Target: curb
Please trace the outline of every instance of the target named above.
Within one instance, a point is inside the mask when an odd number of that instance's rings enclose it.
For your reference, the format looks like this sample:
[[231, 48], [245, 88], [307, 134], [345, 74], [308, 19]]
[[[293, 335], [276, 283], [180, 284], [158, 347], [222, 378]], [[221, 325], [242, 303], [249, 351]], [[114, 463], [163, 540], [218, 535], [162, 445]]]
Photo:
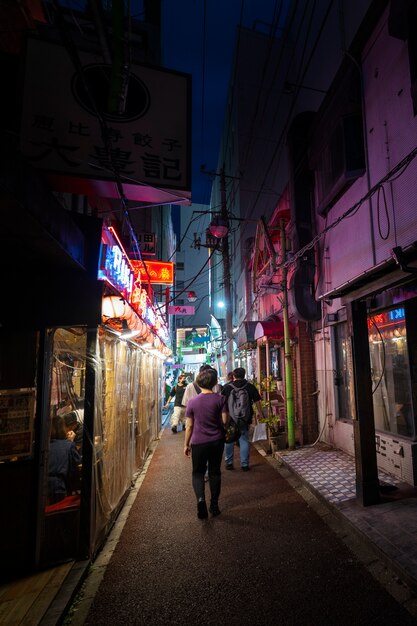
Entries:
[[151, 445], [145, 463], [133, 479], [133, 485], [100, 551], [94, 560], [76, 562], [69, 573], [56, 598], [41, 621], [39, 626], [57, 626], [61, 624], [76, 626], [83, 626], [105, 573], [106, 568], [116, 547], [131, 509], [142, 485], [162, 434], [162, 429]]

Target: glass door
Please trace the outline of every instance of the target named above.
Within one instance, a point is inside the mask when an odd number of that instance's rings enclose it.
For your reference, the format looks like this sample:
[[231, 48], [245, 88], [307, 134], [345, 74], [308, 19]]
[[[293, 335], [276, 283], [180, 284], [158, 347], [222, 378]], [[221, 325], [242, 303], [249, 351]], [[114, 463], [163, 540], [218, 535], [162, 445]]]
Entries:
[[83, 431], [87, 329], [81, 327], [50, 329], [51, 362], [49, 380], [49, 398], [46, 429], [47, 437], [44, 452], [45, 458], [42, 495], [44, 504], [43, 514], [43, 531], [41, 539], [41, 562], [46, 565], [77, 557], [78, 547], [80, 511], [82, 484]]

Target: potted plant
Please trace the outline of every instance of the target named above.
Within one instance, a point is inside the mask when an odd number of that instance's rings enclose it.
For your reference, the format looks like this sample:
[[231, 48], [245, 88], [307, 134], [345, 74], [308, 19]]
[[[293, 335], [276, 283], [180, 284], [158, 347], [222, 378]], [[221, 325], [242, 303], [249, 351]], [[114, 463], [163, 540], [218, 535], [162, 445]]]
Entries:
[[265, 418], [259, 420], [266, 424], [268, 429], [268, 436], [272, 452], [273, 453], [278, 450], [286, 448], [286, 438], [285, 425], [281, 421], [280, 416], [273, 411], [270, 401], [263, 401], [261, 402]]

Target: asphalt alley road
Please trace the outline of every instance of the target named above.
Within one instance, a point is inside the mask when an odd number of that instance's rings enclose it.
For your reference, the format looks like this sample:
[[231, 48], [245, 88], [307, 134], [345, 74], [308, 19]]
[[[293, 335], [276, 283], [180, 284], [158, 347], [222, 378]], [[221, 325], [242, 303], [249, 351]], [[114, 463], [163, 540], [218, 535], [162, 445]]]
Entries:
[[221, 516], [205, 520], [197, 520], [195, 499], [191, 484], [191, 461], [183, 455], [183, 432], [173, 435], [169, 428], [164, 430], [128, 514], [119, 538], [108, 559], [101, 581], [88, 605], [82, 593], [67, 624], [95, 626], [108, 625], [187, 626], [336, 625], [404, 625], [417, 623], [403, 605], [401, 582], [384, 569], [385, 587], [369, 573], [383, 569], [374, 554], [356, 538], [351, 538], [352, 550], [348, 547], [347, 532], [340, 521], [311, 495], [301, 495], [303, 488], [278, 462], [268, 460], [253, 447], [251, 451], [251, 471], [245, 473], [238, 469], [222, 472]]

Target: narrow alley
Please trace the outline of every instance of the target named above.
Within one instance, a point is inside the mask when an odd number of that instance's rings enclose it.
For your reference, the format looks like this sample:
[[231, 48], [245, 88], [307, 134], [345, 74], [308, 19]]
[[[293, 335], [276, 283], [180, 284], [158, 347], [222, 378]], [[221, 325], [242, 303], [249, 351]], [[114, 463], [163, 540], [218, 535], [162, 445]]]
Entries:
[[197, 520], [195, 499], [191, 484], [191, 462], [183, 454], [183, 433], [172, 434], [169, 428], [165, 427], [128, 512], [122, 511], [123, 526], [118, 539], [111, 535], [103, 551], [93, 565], [81, 591], [65, 620], [65, 624], [90, 626], [128, 624], [228, 625], [375, 624], [415, 624], [415, 619], [401, 604], [401, 583], [395, 591], [396, 577], [387, 573], [387, 585], [392, 588], [390, 593], [369, 573], [367, 566], [377, 561], [377, 557], [357, 539], [352, 541], [353, 551], [349, 548], [349, 533], [338, 519], [300, 484], [274, 459], [267, 457], [251, 445], [251, 472], [241, 472], [235, 459], [235, 470], [222, 472], [221, 516], [205, 520]]

